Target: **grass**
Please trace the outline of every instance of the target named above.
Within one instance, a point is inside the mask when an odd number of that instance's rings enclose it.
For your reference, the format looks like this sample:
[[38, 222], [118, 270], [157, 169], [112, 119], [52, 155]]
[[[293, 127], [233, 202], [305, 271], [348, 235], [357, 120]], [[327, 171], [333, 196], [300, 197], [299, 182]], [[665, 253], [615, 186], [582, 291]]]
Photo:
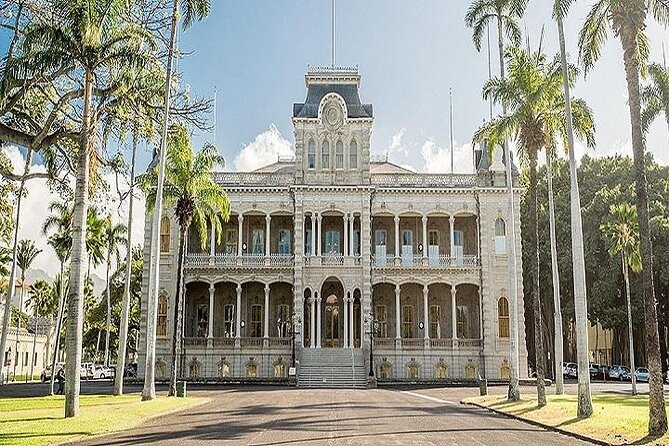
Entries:
[[523, 400], [513, 403], [508, 402], [505, 396], [491, 396], [470, 398], [463, 401], [479, 404], [502, 412], [507, 413], [548, 426], [554, 427], [615, 445], [636, 444], [669, 445], [669, 434], [659, 439], [652, 439], [647, 437], [648, 420], [648, 396], [592, 395], [593, 415], [586, 419], [581, 420], [576, 417], [577, 409], [577, 397], [573, 395], [548, 395], [548, 404], [542, 408], [538, 408], [536, 400]]
[[64, 419], [64, 396], [54, 396], [27, 398], [10, 398], [0, 399], [0, 445], [40, 446], [128, 429], [134, 428], [150, 418], [203, 403], [207, 399], [193, 398], [171, 398], [163, 397], [147, 402], [141, 402], [138, 395], [119, 396], [86, 395], [80, 397], [80, 415], [74, 418]]

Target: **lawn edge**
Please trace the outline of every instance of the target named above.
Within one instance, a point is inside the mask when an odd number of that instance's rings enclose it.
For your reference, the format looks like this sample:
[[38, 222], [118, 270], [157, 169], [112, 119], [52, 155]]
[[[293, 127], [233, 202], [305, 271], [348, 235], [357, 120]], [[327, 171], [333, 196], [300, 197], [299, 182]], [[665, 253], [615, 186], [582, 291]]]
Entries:
[[549, 431], [555, 432], [590, 443], [605, 446], [616, 446], [611, 443], [584, 435], [562, 429], [561, 428], [545, 424], [534, 420], [528, 419], [487, 406], [483, 404], [464, 399], [460, 401], [460, 405], [475, 407], [489, 411], [506, 417], [512, 419], [523, 422], [530, 425], [543, 428]]
[[128, 427], [124, 427], [97, 434], [89, 435], [80, 435], [60, 442], [52, 443], [51, 446], [56, 446], [67, 445], [85, 440], [95, 439], [113, 435], [123, 432], [139, 428], [148, 422], [160, 417], [169, 415], [197, 407], [211, 401], [209, 397], [187, 397], [190, 399], [192, 398], [192, 402], [181, 407], [168, 410], [149, 415], [149, 416], [136, 425]]

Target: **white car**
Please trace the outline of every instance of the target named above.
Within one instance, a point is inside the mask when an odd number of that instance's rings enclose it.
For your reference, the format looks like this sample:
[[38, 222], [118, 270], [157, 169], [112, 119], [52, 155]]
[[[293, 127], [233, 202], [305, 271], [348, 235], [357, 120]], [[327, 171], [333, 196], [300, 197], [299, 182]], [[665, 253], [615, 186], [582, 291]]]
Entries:
[[114, 371], [113, 369], [109, 367], [105, 367], [104, 365], [95, 365], [95, 367], [93, 373], [93, 379], [101, 379], [112, 378], [114, 375]]

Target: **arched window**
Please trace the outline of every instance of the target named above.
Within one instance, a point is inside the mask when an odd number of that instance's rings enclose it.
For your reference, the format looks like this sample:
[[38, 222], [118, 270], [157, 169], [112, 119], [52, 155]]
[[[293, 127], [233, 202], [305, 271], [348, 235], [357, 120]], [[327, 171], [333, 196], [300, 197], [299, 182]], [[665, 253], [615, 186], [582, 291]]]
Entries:
[[159, 295], [158, 299], [157, 322], [156, 332], [156, 336], [161, 337], [167, 336], [167, 325], [168, 303], [168, 299], [167, 294], [163, 289]]
[[330, 150], [329, 143], [328, 141], [324, 141], [322, 145], [321, 154], [321, 169], [324, 170], [329, 170], [330, 168]]
[[495, 223], [495, 250], [496, 254], [506, 254], [506, 226], [505, 222], [502, 218], [498, 218]]
[[464, 367], [465, 374], [465, 378], [468, 379], [476, 379], [476, 366], [469, 360], [468, 364]]
[[274, 377], [277, 378], [285, 378], [287, 377], [287, 373], [286, 366], [283, 362], [277, 362], [274, 366]]
[[408, 379], [412, 380], [416, 380], [420, 379], [420, 368], [417, 362], [410, 362], [407, 367], [407, 371]]
[[200, 364], [197, 360], [196, 358], [193, 358], [189, 365], [189, 378], [192, 379], [196, 379], [200, 377], [201, 375], [201, 368]]
[[508, 301], [506, 297], [501, 297], [498, 301], [498, 323], [499, 327], [498, 332], [500, 338], [510, 338], [509, 319], [509, 306]]
[[442, 361], [440, 361], [436, 366], [436, 379], [440, 380], [449, 378], [448, 377], [448, 366]]
[[379, 379], [391, 379], [392, 367], [389, 363], [384, 361], [379, 367], [378, 375]]
[[309, 170], [310, 169], [315, 169], [316, 165], [316, 145], [313, 139], [309, 141], [308, 146], [308, 161], [307, 161]]
[[248, 363], [246, 366], [246, 377], [249, 378], [257, 378], [258, 376], [258, 369], [256, 364], [254, 363]]
[[160, 253], [169, 253], [170, 249], [170, 221], [167, 216], [163, 216], [161, 220], [160, 233]]
[[511, 376], [511, 371], [509, 366], [506, 360], [504, 360], [501, 365], [500, 368], [500, 379], [506, 381], [510, 380]]
[[350, 142], [349, 155], [349, 168], [353, 169], [357, 169], [358, 165], [358, 148], [357, 144], [355, 140], [354, 140]]
[[344, 153], [343, 144], [341, 140], [340, 140], [336, 142], [335, 157], [335, 165], [336, 169], [343, 169], [344, 167]]
[[228, 363], [226, 362], [221, 361], [218, 365], [218, 377], [221, 378], [229, 378], [230, 376], [230, 367]]

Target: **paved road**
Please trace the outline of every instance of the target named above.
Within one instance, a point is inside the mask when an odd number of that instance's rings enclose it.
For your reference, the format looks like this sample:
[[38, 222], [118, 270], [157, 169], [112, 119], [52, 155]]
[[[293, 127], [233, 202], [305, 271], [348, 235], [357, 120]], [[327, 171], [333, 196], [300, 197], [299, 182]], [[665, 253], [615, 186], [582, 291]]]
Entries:
[[205, 444], [245, 445], [263, 446], [276, 445], [465, 445], [524, 446], [535, 445], [578, 446], [586, 443], [482, 410], [458, 404], [461, 398], [476, 395], [476, 389], [368, 390], [305, 390], [290, 388], [259, 388], [215, 389], [191, 391], [191, 395], [210, 397], [211, 402], [188, 410], [150, 421], [138, 429], [79, 443], [88, 446], [101, 445], [150, 444], [183, 446]]

